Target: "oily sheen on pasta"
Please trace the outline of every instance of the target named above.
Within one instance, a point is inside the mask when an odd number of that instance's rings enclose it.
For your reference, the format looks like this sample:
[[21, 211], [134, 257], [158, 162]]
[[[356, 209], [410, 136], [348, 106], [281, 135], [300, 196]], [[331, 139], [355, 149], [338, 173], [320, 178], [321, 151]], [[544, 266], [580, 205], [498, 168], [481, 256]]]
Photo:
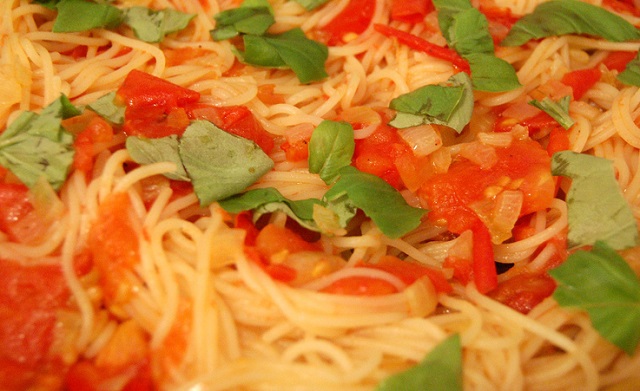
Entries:
[[[71, 169], [59, 190], [26, 190], [27, 208], [18, 210], [9, 190], [23, 185], [10, 169], [0, 171], [2, 217], [0, 245], [4, 293], [0, 295], [0, 389], [59, 390], [63, 389], [254, 390], [373, 390], [391, 376], [413, 368], [449, 336], [460, 336], [463, 390], [628, 390], [640, 388], [640, 352], [629, 354], [599, 335], [585, 310], [561, 307], [551, 294], [554, 285], [546, 273], [567, 258], [569, 180], [557, 179], [544, 169], [531, 189], [552, 188], [548, 203], [523, 214], [502, 229], [491, 227], [491, 254], [498, 266], [497, 287], [485, 293], [464, 270], [478, 257], [477, 232], [451, 227], [450, 209], [436, 211], [430, 203], [441, 191], [430, 179], [451, 174], [456, 161], [490, 171], [495, 150], [535, 144], [549, 169], [550, 124], [539, 126], [527, 119], [542, 112], [528, 101], [573, 94], [562, 77], [575, 70], [598, 69], [600, 77], [579, 98], [572, 98], [567, 110], [575, 123], [563, 133], [567, 149], [612, 161], [617, 183], [636, 220], [640, 217], [640, 127], [640, 89], [617, 81], [618, 70], [609, 69], [604, 61], [613, 53], [635, 55], [640, 41], [615, 42], [581, 33], [538, 38], [519, 46], [495, 46], [495, 55], [513, 67], [521, 87], [501, 92], [474, 91], [472, 119], [459, 134], [444, 124], [428, 125], [436, 144], [426, 150], [408, 131], [387, 127], [417, 160], [403, 160], [390, 153], [396, 181], [384, 176], [411, 207], [428, 209], [418, 227], [398, 237], [387, 236], [365, 213], [359, 211], [346, 227], [325, 233], [306, 231], [278, 208], [253, 221], [250, 213], [229, 213], [216, 202], [203, 206], [189, 184], [166, 178], [177, 166], [167, 160], [139, 165], [125, 146], [129, 135], [114, 123], [109, 137], [89, 143], [90, 170]], [[275, 21], [268, 32], [275, 34], [299, 27], [310, 39], [327, 44], [326, 77], [304, 84], [291, 69], [253, 66], [237, 60], [238, 40], [213, 40], [216, 14], [241, 6], [241, 1], [151, 0], [115, 1], [114, 7], [143, 6], [153, 10], [174, 9], [193, 16], [186, 28], [166, 35], [159, 44], [142, 41], [125, 25], [79, 32], [53, 32], [57, 9], [26, 0], [2, 0], [0, 16], [0, 129], [7, 129], [24, 111], [39, 113], [62, 95], [80, 109], [119, 89], [131, 71], [140, 71], [198, 93], [200, 106], [245, 107], [275, 143], [267, 152], [274, 166], [247, 190], [276, 188], [286, 200], [322, 199], [331, 186], [310, 169], [306, 156], [294, 159], [292, 145], [307, 145], [314, 130], [325, 120], [349, 122], [353, 127], [356, 168], [364, 170], [368, 163], [356, 162], [394, 115], [390, 101], [425, 86], [442, 84], [461, 71], [453, 62], [410, 46], [374, 26], [390, 26], [443, 48], [449, 45], [438, 24], [438, 12], [428, 0], [416, 21], [394, 20], [394, 2], [387, 0], [331, 0], [309, 11], [294, 0], [269, 0]], [[472, 6], [486, 13], [496, 43], [519, 17], [531, 13], [541, 1], [472, 1]], [[268, 255], [246, 238], [264, 235], [268, 227], [303, 242], [301, 251], [282, 251]], [[357, 33], [347, 33], [330, 45], [326, 26], [349, 10], [368, 19]], [[492, 202], [501, 195], [523, 197], [522, 180], [507, 180], [481, 188], [479, 194]], [[638, 25], [640, 14], [629, 1], [588, 1]], [[519, 309], [499, 294], [519, 290], [540, 296], [531, 308]], [[366, 267], [395, 261], [409, 263], [425, 273], [407, 279], [393, 267]], [[640, 259], [634, 247], [620, 252], [638, 274]], [[346, 281], [364, 282], [364, 293], [335, 289]], [[486, 203], [475, 203], [472, 215], [484, 216]], [[526, 282], [552, 288], [544, 294]], [[409, 172], [427, 175], [413, 183]], [[385, 287], [377, 295], [371, 283]], [[296, 274], [285, 278], [277, 270]]]

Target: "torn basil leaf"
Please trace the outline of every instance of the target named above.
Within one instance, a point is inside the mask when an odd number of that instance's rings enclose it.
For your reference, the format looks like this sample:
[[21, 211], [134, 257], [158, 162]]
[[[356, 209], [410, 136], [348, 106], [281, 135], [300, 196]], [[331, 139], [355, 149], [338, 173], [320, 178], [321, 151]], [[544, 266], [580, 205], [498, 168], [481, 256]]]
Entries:
[[391, 376], [387, 378], [377, 385], [376, 391], [394, 391], [398, 390], [407, 391], [463, 391], [462, 355], [462, 348], [460, 338], [458, 334], [454, 334], [443, 341], [439, 344], [426, 355], [424, 359], [415, 366], [407, 370]]
[[473, 88], [480, 91], [499, 92], [512, 90], [521, 87], [513, 66], [505, 61], [495, 56], [493, 40], [488, 29], [489, 24], [486, 18], [480, 11], [473, 7], [469, 0], [434, 0], [433, 4], [438, 12], [438, 21], [440, 29], [448, 44], [452, 48], [469, 63], [472, 79]]
[[243, 35], [244, 45], [244, 51], [237, 50], [237, 54], [242, 61], [251, 65], [273, 68], [289, 68], [294, 71], [301, 83], [308, 83], [326, 78], [328, 75], [324, 67], [326, 61], [328, 57], [328, 48], [321, 43], [308, 39], [299, 27], [280, 34], [268, 34], [260, 36], [254, 35]]
[[58, 14], [55, 20], [52, 30], [54, 32], [78, 32], [90, 30], [96, 28], [115, 28], [123, 21], [123, 12], [116, 7], [105, 3], [98, 3], [82, 0], [62, 0], [57, 3], [56, 7]]
[[255, 222], [264, 214], [276, 212], [282, 212], [296, 221], [302, 226], [313, 231], [318, 231], [318, 227], [313, 220], [313, 205], [321, 204], [321, 200], [317, 199], [308, 199], [296, 201], [285, 198], [276, 188], [265, 188], [263, 189], [254, 189], [219, 201], [219, 205], [229, 213], [237, 213], [248, 210], [253, 210], [253, 218]]
[[245, 0], [240, 7], [226, 10], [214, 15], [216, 25], [214, 29], [210, 31], [212, 38], [216, 41], [228, 39], [244, 34], [262, 35], [267, 31], [269, 27], [275, 23], [274, 13], [272, 8], [268, 1], [264, 0], [257, 0], [251, 1]]
[[585, 245], [593, 245], [596, 241], [600, 241], [617, 250], [628, 248], [638, 244], [638, 226], [628, 203], [624, 198], [615, 177], [613, 164], [610, 160], [589, 155], [568, 151], [554, 153], [552, 160], [552, 175], [571, 177], [572, 183], [566, 197], [568, 209], [568, 241], [569, 247], [577, 247]]
[[426, 210], [409, 206], [399, 192], [382, 179], [374, 175], [362, 172], [351, 166], [340, 169], [340, 178], [329, 191], [325, 194], [324, 199], [330, 208], [338, 201], [345, 199], [355, 207], [362, 210], [386, 236], [397, 238], [418, 227], [421, 223], [421, 219], [427, 212]]
[[474, 102], [473, 91], [471, 85], [471, 80], [466, 73], [461, 72], [452, 76], [447, 82], [436, 85], [428, 85], [393, 99], [390, 103], [390, 107], [399, 113], [390, 121], [390, 125], [400, 129], [427, 124], [436, 124], [448, 126], [460, 133], [469, 122], [472, 114]]
[[177, 134], [160, 138], [148, 138], [131, 136], [127, 137], [126, 143], [126, 147], [131, 157], [136, 163], [143, 164], [150, 164], [158, 162], [171, 162], [175, 163], [177, 168], [175, 172], [163, 174], [168, 178], [183, 181], [191, 181], [183, 166], [181, 157], [179, 151], [179, 143]]
[[124, 124], [124, 118], [125, 110], [126, 106], [122, 105], [116, 105], [114, 101], [116, 93], [115, 92], [111, 92], [105, 95], [104, 95], [93, 102], [87, 106], [89, 108], [104, 118], [112, 123], [120, 125]]
[[166, 35], [179, 31], [187, 27], [189, 23], [195, 16], [195, 14], [188, 14], [169, 8], [157, 11], [144, 7], [132, 7], [124, 10], [124, 23], [131, 27], [137, 38], [143, 41], [154, 43], [161, 42]]
[[330, 184], [334, 182], [338, 178], [340, 169], [351, 164], [351, 161], [355, 148], [354, 134], [352, 126], [348, 123], [325, 120], [319, 124], [312, 134], [309, 144], [309, 171], [312, 173], [317, 173], [325, 183]]
[[528, 103], [545, 112], [559, 123], [564, 129], [569, 129], [576, 122], [569, 116], [569, 109], [570, 97], [566, 96], [556, 102], [547, 97], [546, 97], [541, 101], [533, 100]]
[[239, 137], [226, 132], [207, 120], [193, 121], [187, 128], [180, 139], [179, 152], [185, 169], [193, 184], [194, 190], [200, 201], [201, 205], [206, 205], [239, 193], [243, 191], [271, 169], [275, 163], [262, 150], [259, 146], [250, 140]]
[[40, 114], [32, 112], [24, 112], [5, 129], [0, 135], [0, 165], [8, 169], [29, 187], [34, 186], [40, 177], [44, 176], [54, 189], [58, 190], [65, 181], [72, 163], [75, 152], [73, 145], [73, 136], [61, 126], [61, 120], [81, 114], [64, 95], [42, 110]]
[[640, 39], [640, 31], [630, 23], [621, 17], [601, 7], [576, 0], [555, 0], [539, 4], [532, 13], [524, 16], [515, 23], [505, 38], [500, 42], [501, 46], [520, 46], [533, 39], [538, 39], [553, 36], [558, 36], [570, 34], [584, 34], [605, 39], [614, 42], [622, 42]]
[[591, 251], [578, 251], [573, 254], [560, 266], [548, 272], [557, 281], [558, 285], [552, 297], [563, 307], [571, 307], [583, 310], [587, 312], [594, 327], [600, 335], [624, 351], [629, 355], [633, 355], [640, 340], [640, 281], [638, 277], [627, 263], [615, 250], [608, 246], [603, 242], [597, 241]]

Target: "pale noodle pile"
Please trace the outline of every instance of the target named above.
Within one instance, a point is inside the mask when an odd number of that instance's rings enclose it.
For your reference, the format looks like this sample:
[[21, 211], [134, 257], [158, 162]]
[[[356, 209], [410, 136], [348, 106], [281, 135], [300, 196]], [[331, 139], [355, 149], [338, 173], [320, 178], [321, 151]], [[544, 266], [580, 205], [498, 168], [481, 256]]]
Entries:
[[[82, 174], [73, 174], [61, 191], [61, 213], [44, 241], [31, 247], [0, 239], [1, 257], [25, 263], [61, 262], [81, 315], [77, 317], [76, 353], [88, 359], [95, 356], [118, 328], [119, 321], [131, 319], [149, 333], [151, 349], [161, 349], [166, 338], [181, 321], [192, 325], [184, 360], [162, 370], [164, 386], [169, 389], [302, 389], [315, 390], [370, 389], [388, 375], [412, 366], [449, 334], [460, 333], [464, 350], [464, 385], [467, 390], [588, 390], [630, 387], [640, 369], [640, 354], [629, 357], [599, 337], [584, 314], [562, 310], [549, 298], [525, 316], [478, 293], [472, 286], [455, 288], [456, 295], [436, 297], [431, 284], [415, 284], [400, 293], [381, 297], [350, 297], [313, 292], [343, 274], [367, 272], [347, 268], [303, 288], [293, 288], [274, 281], [242, 254], [243, 232], [229, 228], [216, 204], [193, 223], [185, 218], [202, 213], [194, 194], [170, 201], [171, 190], [166, 186], [149, 209], [145, 208], [140, 182], [172, 169], [171, 164], [154, 164], [125, 173], [123, 165], [131, 160], [125, 149], [111, 154], [105, 145], [97, 160], [93, 181], [87, 182]], [[117, 88], [131, 69], [141, 69], [201, 93], [203, 101], [217, 105], [246, 105], [274, 135], [307, 134], [324, 119], [372, 112], [358, 107], [387, 107], [391, 98], [428, 84], [443, 82], [454, 72], [450, 64], [394, 43], [369, 29], [347, 45], [329, 48], [328, 80], [301, 86], [292, 72], [252, 68], [235, 76], [222, 76], [235, 62], [228, 42], [212, 42], [213, 14], [239, 4], [231, 1], [159, 0], [131, 0], [120, 5], [140, 4], [159, 9], [170, 7], [198, 15], [187, 30], [166, 38], [161, 45], [143, 43], [129, 35], [103, 30], [74, 34], [51, 33], [54, 12], [25, 0], [0, 1], [0, 127], [14, 119], [21, 110], [38, 110], [65, 93], [76, 105], [84, 105]], [[640, 183], [639, 166], [640, 130], [634, 122], [640, 114], [640, 89], [617, 84], [605, 76], [580, 102], [572, 102], [571, 115], [578, 122], [571, 132], [572, 150], [587, 151], [614, 160], [621, 188], [640, 219]], [[102, 308], [95, 272], [78, 279], [73, 270], [73, 256], [86, 246], [87, 234], [102, 201], [116, 192], [127, 192], [137, 215], [141, 262], [133, 279], [139, 288], [132, 300], [114, 308]], [[637, 51], [640, 43], [609, 43], [584, 37], [548, 38], [524, 48], [499, 48], [497, 54], [516, 66], [523, 89], [501, 94], [477, 94], [476, 121], [491, 107], [503, 104], [572, 69], [594, 66], [611, 50]], [[363, 224], [361, 236], [322, 238], [327, 253], [353, 249], [349, 263], [396, 253], [438, 268], [453, 243], [432, 240], [446, 229], [425, 224], [401, 240], [386, 239], [375, 226]], [[495, 246], [497, 261], [540, 268], [555, 250], [552, 246], [533, 255], [536, 248], [566, 227], [566, 203], [556, 199], [549, 211], [537, 213], [532, 223], [538, 233], [524, 240]], [[288, 163], [278, 147], [271, 156], [277, 164], [255, 187], [276, 187], [288, 198], [321, 197], [327, 187], [317, 175], [308, 173], [305, 163]], [[330, 21], [348, 1], [340, 0], [309, 14], [293, 1], [271, 0], [280, 31], [299, 25], [306, 31]], [[163, 52], [188, 47], [199, 51], [199, 56], [179, 65], [170, 65]], [[268, 106], [257, 98], [259, 87], [272, 84], [286, 102]], [[495, 4], [512, 7], [515, 13], [531, 12], [537, 1], [502, 1]], [[388, 24], [389, 2], [378, 0], [373, 21]], [[419, 25], [410, 31], [444, 46], [444, 39]], [[77, 45], [88, 45], [87, 57], [76, 62], [69, 54]], [[473, 127], [463, 141], [486, 138], [481, 127]], [[377, 275], [404, 289], [403, 283], [393, 276], [379, 271]], [[284, 224], [285, 216], [273, 216], [273, 222]], [[355, 132], [357, 137], [367, 137], [367, 128]], [[436, 26], [434, 14], [426, 20]], [[51, 255], [61, 247], [61, 256]], [[97, 50], [109, 43], [108, 51]]]

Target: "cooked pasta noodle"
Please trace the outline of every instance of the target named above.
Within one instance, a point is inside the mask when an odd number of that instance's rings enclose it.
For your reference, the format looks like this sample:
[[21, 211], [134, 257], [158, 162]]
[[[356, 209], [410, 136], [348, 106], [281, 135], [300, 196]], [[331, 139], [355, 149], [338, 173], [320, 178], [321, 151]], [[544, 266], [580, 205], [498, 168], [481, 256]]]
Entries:
[[[175, 163], [137, 164], [124, 146], [125, 136], [117, 133], [112, 140], [94, 144], [92, 172], [73, 171], [53, 200], [60, 206], [36, 229], [38, 237], [20, 241], [0, 231], [0, 259], [24, 266], [58, 265], [71, 298], [69, 308], [58, 315], [59, 334], [53, 350], [62, 357], [64, 371], [80, 362], [90, 362], [98, 368], [119, 364], [110, 351], [122, 337], [134, 347], [140, 337], [154, 388], [172, 390], [369, 390], [394, 373], [413, 367], [446, 336], [461, 335], [464, 390], [564, 390], [637, 389], [640, 385], [640, 350], [629, 356], [605, 340], [593, 328], [586, 313], [562, 308], [549, 296], [525, 315], [457, 280], [446, 260], [453, 254], [471, 254], [472, 233], [452, 234], [444, 223], [425, 218], [417, 229], [399, 238], [389, 238], [369, 220], [356, 216], [357, 228], [351, 234], [319, 235], [316, 253], [300, 255], [297, 262], [315, 265], [307, 281], [288, 283], [270, 277], [244, 250], [246, 232], [216, 203], [203, 207], [193, 192], [179, 192], [161, 175], [175, 171]], [[115, 2], [117, 6], [143, 5], [155, 9], [171, 8], [196, 15], [184, 30], [168, 35], [161, 43], [143, 43], [126, 27], [75, 33], [51, 32], [56, 11], [26, 0], [4, 0], [0, 5], [0, 129], [5, 129], [24, 111], [39, 111], [64, 94], [76, 106], [85, 106], [118, 89], [132, 69], [143, 71], [199, 93], [201, 103], [217, 106], [246, 106], [277, 143], [270, 156], [276, 165], [249, 189], [277, 188], [288, 200], [321, 199], [330, 187], [303, 162], [289, 161], [279, 144], [308, 138], [321, 121], [354, 118], [356, 140], [368, 140], [385, 117], [391, 100], [425, 85], [443, 83], [458, 70], [451, 64], [376, 33], [373, 23], [389, 24], [441, 46], [446, 45], [433, 12], [418, 23], [389, 22], [391, 1], [375, 0], [370, 26], [344, 43], [329, 47], [326, 79], [302, 85], [291, 70], [254, 67], [237, 62], [230, 41], [213, 41], [209, 33], [215, 26], [213, 15], [239, 5], [239, 1], [158, 0]], [[580, 99], [570, 102], [569, 111], [576, 124], [568, 132], [570, 149], [612, 160], [617, 181], [636, 218], [640, 220], [640, 91], [615, 80], [615, 73], [598, 64], [613, 51], [638, 52], [639, 42], [613, 43], [594, 38], [570, 36], [543, 38], [519, 47], [499, 47], [495, 54], [514, 66], [523, 87], [502, 93], [475, 92], [475, 107], [471, 125], [460, 135], [440, 129], [443, 144], [423, 160], [436, 172], [445, 172], [455, 159], [480, 159], [473, 151], [496, 150], [531, 137], [518, 125], [508, 132], [493, 133], [496, 109], [522, 104], [571, 70], [601, 67], [604, 76]], [[493, 244], [495, 261], [509, 270], [497, 276], [501, 284], [523, 273], [543, 273], [563, 255], [553, 241], [567, 234], [567, 202], [558, 196], [546, 209], [533, 212], [523, 226], [530, 234]], [[117, 274], [117, 285], [108, 287], [95, 266], [80, 274], [78, 260], [90, 253], [97, 225], [109, 217], [109, 204], [127, 205], [125, 234], [136, 247], [137, 261]], [[294, 1], [272, 0], [276, 33], [299, 27], [312, 38], [349, 5], [348, 0], [335, 0], [310, 12]], [[440, 271], [454, 289], [442, 294], [427, 276], [410, 284], [388, 270], [358, 267], [392, 256]], [[325, 293], [333, 283], [350, 278], [374, 279], [390, 285], [396, 291], [375, 297]], [[508, 7], [514, 16], [529, 13], [542, 1], [534, 0], [473, 1], [474, 5]], [[30, 378], [32, 389], [62, 389], [64, 379], [46, 372]], [[136, 372], [115, 370], [108, 389], [121, 389]], [[277, 211], [259, 220], [283, 227], [291, 220]], [[410, 204], [420, 207], [423, 195], [406, 188], [402, 193]], [[637, 24], [639, 17], [624, 13], [626, 19]], [[611, 2], [589, 2], [605, 7]]]

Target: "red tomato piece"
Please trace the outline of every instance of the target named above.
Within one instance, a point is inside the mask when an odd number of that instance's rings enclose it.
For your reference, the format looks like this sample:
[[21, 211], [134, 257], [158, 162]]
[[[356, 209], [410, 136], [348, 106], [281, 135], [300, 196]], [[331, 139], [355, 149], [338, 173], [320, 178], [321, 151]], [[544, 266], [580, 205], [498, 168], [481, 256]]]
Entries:
[[548, 297], [554, 292], [556, 285], [553, 279], [545, 273], [539, 274], [531, 274], [525, 273], [513, 277], [500, 283], [496, 289], [490, 293], [490, 296], [508, 306], [522, 313], [526, 314], [533, 308], [543, 300]]
[[188, 113], [190, 118], [195, 119], [206, 119], [227, 132], [253, 141], [267, 154], [273, 149], [274, 145], [273, 137], [266, 131], [248, 108], [244, 106], [236, 106], [218, 107], [210, 105], [200, 104], [188, 106]]
[[308, 159], [309, 154], [308, 151], [308, 146], [309, 140], [302, 139], [294, 142], [285, 141], [280, 147], [285, 153], [286, 159], [291, 162], [295, 162], [302, 161]]
[[573, 99], [578, 100], [601, 79], [601, 71], [596, 68], [590, 68], [588, 69], [584, 69], [572, 71], [565, 74], [561, 80], [562, 83], [572, 88], [573, 92]]
[[346, 7], [327, 24], [320, 29], [319, 34], [321, 38], [325, 40], [329, 46], [335, 46], [343, 43], [349, 39], [349, 35], [353, 34], [355, 36], [365, 31], [370, 24], [375, 10], [376, 0], [350, 0]]
[[366, 267], [385, 271], [396, 276], [401, 279], [404, 283], [408, 285], [412, 284], [419, 279], [426, 276], [431, 280], [437, 292], [449, 292], [453, 289], [440, 270], [433, 269], [427, 266], [412, 262], [404, 261], [394, 256], [383, 256], [376, 264], [363, 264], [358, 267]]
[[554, 153], [570, 149], [570, 141], [568, 135], [568, 131], [563, 128], [559, 126], [552, 129], [549, 135], [549, 138], [547, 146], [547, 152], [549, 156], [553, 156]]
[[487, 6], [481, 4], [479, 8], [480, 12], [484, 14], [488, 21], [489, 25], [488, 29], [496, 45], [500, 43], [506, 36], [512, 27], [517, 21], [519, 17], [512, 14], [511, 9], [505, 7]]
[[443, 174], [437, 174], [428, 179], [418, 191], [418, 195], [428, 204], [430, 210], [429, 217], [434, 222], [442, 219], [448, 222], [449, 228], [452, 232], [459, 233], [471, 228], [477, 217], [469, 207], [473, 202], [485, 199], [485, 190], [491, 186], [500, 186], [500, 182], [508, 178], [511, 183], [517, 183], [516, 188], [523, 192], [524, 198], [520, 216], [548, 208], [554, 196], [555, 184], [550, 172], [550, 158], [547, 153], [537, 142], [530, 140], [514, 140], [509, 147], [495, 149], [498, 159], [497, 163], [489, 169], [482, 169], [477, 165], [465, 159], [455, 160], [451, 165], [448, 172]]
[[621, 72], [626, 68], [627, 64], [637, 56], [637, 52], [621, 51], [615, 51], [608, 54], [607, 57], [601, 62], [610, 70], [615, 70]]
[[126, 134], [156, 138], [175, 134], [181, 135], [189, 124], [189, 119], [184, 109], [185, 106], [199, 102], [200, 94], [196, 92], [143, 72], [134, 69], [128, 74], [120, 88], [116, 91], [116, 97], [126, 104], [125, 115], [125, 120], [123, 128]]
[[132, 289], [128, 275], [139, 261], [139, 255], [137, 233], [130, 215], [132, 208], [131, 201], [126, 193], [118, 193], [112, 195], [100, 205], [97, 218], [89, 233], [88, 246], [93, 258], [94, 264], [100, 273], [100, 282], [103, 287], [107, 302], [117, 302], [127, 300]]
[[432, 0], [393, 0], [391, 7], [391, 15], [390, 13], [391, 20], [414, 24], [419, 23], [425, 19], [423, 18], [435, 9]]
[[14, 262], [0, 259], [0, 287], [0, 360], [0, 387], [6, 391], [38, 388], [38, 384], [55, 384], [60, 381], [64, 368], [61, 359], [50, 350], [54, 339], [54, 330], [58, 321], [56, 315], [57, 311], [66, 308], [70, 296], [60, 267], [56, 265], [23, 266]]
[[403, 184], [399, 173], [395, 163], [398, 158], [405, 154], [413, 154], [408, 145], [404, 142], [393, 128], [383, 123], [368, 138], [356, 140], [353, 161], [353, 165], [360, 170], [377, 176], [381, 178], [397, 189], [403, 188]]
[[73, 166], [77, 170], [87, 173], [91, 171], [93, 167], [93, 161], [94, 151], [93, 144], [100, 142], [109, 142], [113, 137], [113, 130], [110, 124], [102, 118], [95, 114], [88, 122], [86, 126], [76, 137], [74, 143], [75, 152]]
[[278, 226], [273, 224], [269, 224], [262, 228], [256, 238], [256, 247], [260, 254], [269, 260], [274, 255], [285, 252], [290, 253], [294, 253], [304, 251], [321, 251], [318, 244], [305, 241], [302, 237], [292, 230], [287, 228]]
[[473, 259], [472, 265], [473, 273], [473, 280], [479, 292], [484, 294], [494, 289], [497, 285], [497, 273], [494, 259], [494, 255], [490, 232], [486, 226], [478, 219], [471, 227], [473, 234], [473, 251], [472, 249]]

